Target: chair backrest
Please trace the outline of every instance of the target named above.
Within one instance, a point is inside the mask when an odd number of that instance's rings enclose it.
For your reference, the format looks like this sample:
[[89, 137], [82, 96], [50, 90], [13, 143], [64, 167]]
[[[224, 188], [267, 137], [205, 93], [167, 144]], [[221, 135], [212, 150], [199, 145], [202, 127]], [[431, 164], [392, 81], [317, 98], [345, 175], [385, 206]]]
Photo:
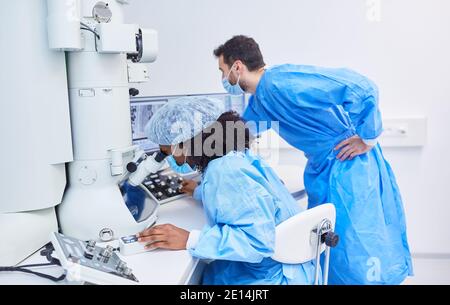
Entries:
[[[314, 260], [317, 253], [317, 228], [323, 220], [328, 219], [332, 224], [334, 230], [336, 215], [336, 211], [333, 204], [323, 204], [300, 213], [292, 217], [280, 224], [276, 227], [275, 252], [271, 258], [281, 263], [292, 264], [300, 264]], [[320, 251], [323, 252], [326, 247], [324, 243]]]

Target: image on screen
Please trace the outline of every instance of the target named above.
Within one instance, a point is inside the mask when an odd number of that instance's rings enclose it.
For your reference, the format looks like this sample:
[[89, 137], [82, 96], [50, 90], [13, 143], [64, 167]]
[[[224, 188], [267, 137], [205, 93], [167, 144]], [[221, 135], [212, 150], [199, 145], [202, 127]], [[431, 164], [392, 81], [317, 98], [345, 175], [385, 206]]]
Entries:
[[140, 101], [132, 102], [131, 107], [132, 136], [134, 145], [139, 145], [143, 150], [147, 152], [153, 151], [159, 149], [159, 145], [155, 144], [148, 140], [145, 134], [145, 127], [155, 112], [168, 102], [166, 100], [142, 100]]
[[[133, 144], [141, 146], [139, 147], [147, 152], [152, 152], [158, 150], [160, 146], [148, 140], [145, 134], [145, 127], [155, 112], [168, 102], [184, 96], [168, 96], [166, 97], [144, 97], [136, 98], [131, 100], [131, 118], [132, 126]], [[202, 95], [189, 95], [192, 96], [201, 96], [214, 98], [223, 102], [225, 111], [233, 110], [242, 115], [246, 106], [246, 99], [244, 95], [234, 96], [227, 94], [206, 94]]]

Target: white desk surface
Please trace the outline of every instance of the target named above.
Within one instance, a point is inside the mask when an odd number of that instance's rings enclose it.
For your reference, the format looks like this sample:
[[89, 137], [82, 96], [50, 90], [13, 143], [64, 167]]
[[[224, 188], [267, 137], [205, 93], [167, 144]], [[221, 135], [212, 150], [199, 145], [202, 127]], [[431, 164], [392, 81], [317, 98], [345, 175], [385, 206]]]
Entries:
[[[191, 274], [195, 268], [198, 260], [192, 257], [186, 250], [179, 251], [156, 250], [149, 252], [127, 257], [122, 257], [127, 263], [141, 284], [170, 285], [185, 284]], [[160, 207], [158, 215], [158, 224], [164, 224], [169, 223], [187, 230], [200, 229], [205, 225], [205, 219], [201, 203], [196, 202], [191, 198], [183, 198], [176, 201], [168, 203]], [[303, 189], [302, 168], [293, 166], [283, 166], [274, 168], [291, 192], [299, 191]], [[18, 284], [21, 285], [42, 285], [55, 284], [50, 281], [33, 275], [18, 273], [2, 273], [0, 275], [0, 285]], [[57, 277], [62, 274], [63, 270], [59, 267], [47, 267], [43, 268], [36, 268], [32, 270], [52, 275]], [[46, 263], [46, 259], [37, 252], [20, 265], [28, 264]], [[68, 284], [65, 281], [59, 284]]]
[[[185, 284], [186, 281], [198, 262], [198, 260], [192, 257], [187, 250], [179, 251], [156, 250], [149, 252], [127, 257], [121, 257], [133, 271], [134, 274], [142, 284], [155, 284], [168, 285]], [[189, 231], [193, 229], [202, 229], [205, 224], [205, 218], [201, 204], [190, 198], [183, 198], [176, 201], [163, 205], [159, 211], [159, 215], [158, 224], [172, 224]]]
[[[141, 284], [152, 284], [171, 285], [184, 284], [195, 267], [198, 261], [189, 254], [187, 250], [179, 251], [156, 250], [149, 252], [125, 257], [121, 257], [133, 271]], [[205, 220], [201, 204], [190, 198], [183, 198], [172, 202], [168, 203], [160, 207], [158, 215], [158, 224], [163, 224], [170, 223], [187, 230], [200, 229], [204, 226]], [[18, 273], [2, 273], [0, 275], [0, 284], [18, 284], [29, 285], [52, 284], [50, 280], [43, 279], [33, 275]], [[43, 268], [34, 268], [33, 270], [56, 276], [62, 275], [63, 269], [59, 267], [47, 267]], [[33, 264], [46, 263], [46, 259], [37, 252], [20, 265], [29, 264]], [[67, 282], [63, 282], [60, 284], [67, 284]]]

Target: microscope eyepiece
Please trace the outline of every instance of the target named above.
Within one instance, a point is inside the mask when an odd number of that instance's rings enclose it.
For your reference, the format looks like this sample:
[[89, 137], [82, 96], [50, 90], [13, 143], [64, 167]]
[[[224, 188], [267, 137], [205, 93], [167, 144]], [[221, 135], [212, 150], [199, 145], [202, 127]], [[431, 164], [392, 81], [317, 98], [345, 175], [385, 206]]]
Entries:
[[159, 163], [165, 160], [168, 156], [168, 155], [160, 151], [160, 152], [157, 153], [155, 157], [155, 161]]

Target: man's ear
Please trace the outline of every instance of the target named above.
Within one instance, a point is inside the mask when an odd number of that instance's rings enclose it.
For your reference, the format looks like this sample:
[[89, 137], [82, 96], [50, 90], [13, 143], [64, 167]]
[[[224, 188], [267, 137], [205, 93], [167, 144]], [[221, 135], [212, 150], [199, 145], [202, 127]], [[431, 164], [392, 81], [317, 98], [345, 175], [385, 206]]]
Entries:
[[237, 60], [234, 64], [236, 67], [236, 71], [238, 72], [242, 72], [244, 69], [245, 65], [241, 60]]

